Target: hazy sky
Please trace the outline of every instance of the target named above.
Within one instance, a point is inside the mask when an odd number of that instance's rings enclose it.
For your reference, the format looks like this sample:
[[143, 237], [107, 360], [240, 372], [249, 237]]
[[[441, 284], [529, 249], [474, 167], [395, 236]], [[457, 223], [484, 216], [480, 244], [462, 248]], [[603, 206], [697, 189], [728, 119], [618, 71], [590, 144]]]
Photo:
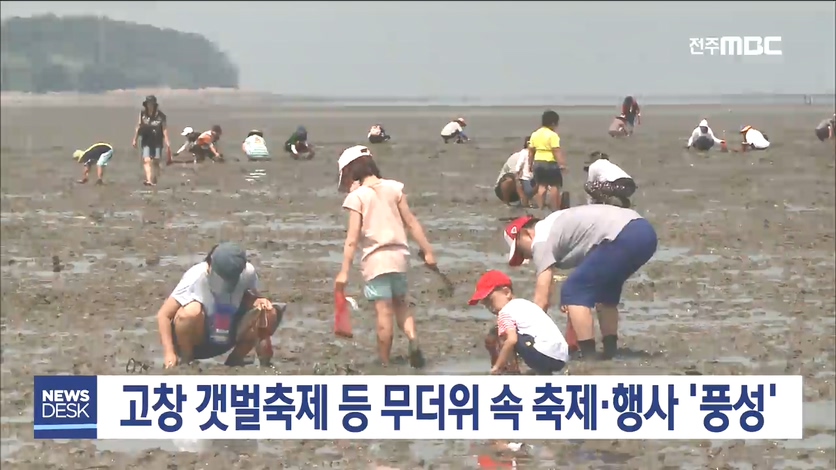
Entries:
[[[2, 18], [40, 14], [92, 14], [200, 33], [217, 43], [240, 67], [242, 88], [284, 93], [342, 96], [368, 96], [376, 93], [401, 96], [464, 95], [488, 97], [516, 95], [593, 95], [768, 92], [801, 93], [833, 92], [836, 66], [836, 2], [466, 2], [81, 2], [2, 2]], [[693, 56], [689, 50], [689, 38], [720, 36], [782, 36], [782, 57], [747, 57]]]

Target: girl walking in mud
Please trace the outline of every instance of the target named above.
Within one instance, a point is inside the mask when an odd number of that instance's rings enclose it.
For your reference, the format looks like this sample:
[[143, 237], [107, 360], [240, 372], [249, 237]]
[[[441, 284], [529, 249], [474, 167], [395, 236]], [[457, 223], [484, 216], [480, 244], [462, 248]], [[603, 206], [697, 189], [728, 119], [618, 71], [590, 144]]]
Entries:
[[157, 98], [149, 94], [142, 103], [143, 107], [139, 115], [132, 146], [136, 148], [139, 139], [145, 177], [144, 185], [149, 186], [155, 186], [160, 172], [160, 160], [164, 146], [168, 154], [167, 159], [171, 161], [171, 152], [167, 126], [167, 116], [159, 109]]
[[247, 261], [245, 251], [233, 243], [221, 243], [210, 250], [204, 261], [189, 269], [160, 308], [157, 315], [161, 341], [164, 353], [164, 368], [171, 368], [181, 362], [217, 357], [231, 351], [225, 362], [228, 366], [242, 365], [250, 351], [255, 348], [260, 364], [268, 366], [273, 356], [271, 337], [281, 322], [286, 305], [272, 303], [258, 292], [258, 278], [254, 266]]
[[366, 298], [374, 303], [377, 319], [378, 352], [380, 360], [384, 366], [389, 364], [394, 332], [393, 318], [409, 340], [409, 362], [412, 367], [421, 368], [425, 362], [419, 346], [415, 322], [406, 299], [408, 287], [406, 275], [409, 263], [408, 231], [423, 251], [425, 263], [432, 268], [436, 264], [432, 249], [419, 222], [410, 209], [401, 182], [383, 179], [368, 147], [358, 145], [345, 150], [339, 158], [339, 191], [348, 192], [342, 207], [349, 212], [348, 228], [344, 248], [342, 267], [335, 281], [336, 289], [344, 291], [357, 246], [362, 246], [361, 270], [365, 283], [364, 293]]

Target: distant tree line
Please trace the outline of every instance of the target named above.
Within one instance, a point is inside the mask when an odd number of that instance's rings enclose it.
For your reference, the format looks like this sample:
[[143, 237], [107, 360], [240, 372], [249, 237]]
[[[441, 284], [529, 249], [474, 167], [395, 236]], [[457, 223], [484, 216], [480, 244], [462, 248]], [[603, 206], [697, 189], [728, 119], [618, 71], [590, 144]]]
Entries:
[[18, 91], [39, 93], [69, 91], [95, 93], [118, 89], [166, 87], [184, 89], [192, 89], [213, 87], [238, 88], [238, 69], [218, 47], [201, 35], [91, 16], [61, 17], [45, 15], [27, 18], [11, 18], [3, 21], [0, 42], [2, 57], [0, 76], [3, 91]]

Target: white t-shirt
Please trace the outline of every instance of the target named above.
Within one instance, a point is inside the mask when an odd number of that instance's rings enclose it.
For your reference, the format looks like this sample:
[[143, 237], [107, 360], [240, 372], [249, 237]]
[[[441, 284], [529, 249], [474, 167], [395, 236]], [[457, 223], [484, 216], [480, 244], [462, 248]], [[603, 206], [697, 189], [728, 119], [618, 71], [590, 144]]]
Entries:
[[711, 128], [707, 126], [707, 133], [703, 134], [701, 129], [698, 125], [693, 131], [691, 136], [688, 141], [688, 147], [692, 146], [695, 140], [699, 137], [705, 135], [714, 140], [714, 142], [718, 144], [722, 143], [722, 140], [716, 137]]
[[528, 149], [524, 149], [514, 154], [519, 156], [514, 172], [519, 174], [521, 170], [523, 172], [519, 175], [521, 180], [530, 180], [533, 178], [533, 174], [531, 168], [528, 164], [529, 151]]
[[607, 159], [599, 159], [589, 165], [587, 182], [613, 182], [619, 179], [626, 178], [631, 179], [630, 175], [618, 166]]
[[511, 173], [512, 174], [516, 174], [516, 168], [520, 157], [519, 153], [515, 153], [510, 156], [506, 161], [502, 167], [497, 179], [496, 184], [498, 184], [504, 175]]
[[518, 335], [531, 335], [534, 339], [534, 349], [547, 356], [568, 363], [569, 355], [568, 344], [554, 321], [538, 306], [527, 299], [515, 298], [506, 304], [498, 313], [497, 318], [498, 335], [503, 335], [507, 330], [516, 329]]
[[246, 155], [251, 156], [269, 156], [269, 152], [267, 148], [266, 143], [264, 138], [258, 135], [252, 135], [247, 137], [243, 143], [243, 148]]
[[452, 135], [457, 132], [462, 132], [463, 130], [462, 126], [456, 121], [452, 121], [445, 125], [441, 132], [441, 136], [448, 137]]
[[247, 263], [235, 288], [230, 294], [215, 294], [210, 287], [210, 277], [207, 271], [209, 265], [205, 262], [201, 262], [187, 270], [170, 296], [182, 306], [195, 301], [200, 302], [207, 313], [212, 314], [219, 308], [230, 309], [237, 312], [247, 290], [257, 290], [258, 278], [253, 264]]
[[745, 144], [750, 144], [756, 149], [765, 149], [769, 147], [770, 143], [766, 139], [761, 132], [753, 128], [750, 129], [744, 134], [743, 139]]

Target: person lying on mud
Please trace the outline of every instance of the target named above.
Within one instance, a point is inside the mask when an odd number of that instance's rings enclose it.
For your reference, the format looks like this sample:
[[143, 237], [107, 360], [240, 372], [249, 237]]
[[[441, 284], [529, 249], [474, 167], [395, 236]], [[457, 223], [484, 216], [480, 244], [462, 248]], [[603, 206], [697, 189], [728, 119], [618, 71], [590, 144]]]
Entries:
[[310, 159], [314, 157], [314, 152], [308, 141], [308, 134], [306, 128], [303, 126], [299, 126], [287, 140], [284, 145], [285, 151], [290, 154], [291, 158], [296, 159]]
[[242, 144], [242, 150], [249, 161], [266, 160], [270, 158], [269, 152], [262, 131], [258, 130], [250, 130]]
[[87, 182], [89, 177], [90, 167], [95, 163], [97, 170], [97, 176], [96, 185], [103, 185], [104, 169], [108, 164], [113, 155], [114, 151], [113, 146], [107, 143], [97, 143], [84, 150], [76, 150], [73, 154], [73, 158], [84, 167], [82, 179], [78, 180], [78, 183], [83, 184]]
[[767, 135], [754, 128], [750, 125], [746, 125], [741, 128], [740, 133], [742, 137], [740, 152], [745, 152], [753, 150], [766, 150], [770, 145]]
[[629, 277], [650, 260], [656, 251], [658, 242], [656, 232], [650, 223], [633, 210], [606, 205], [582, 205], [553, 213], [542, 220], [528, 216], [518, 218], [506, 227], [504, 237], [510, 249], [509, 266], [519, 266], [526, 260], [532, 260], [536, 274], [534, 303], [547, 312], [549, 307], [555, 269], [573, 269], [561, 287], [560, 310], [568, 315], [566, 334], [570, 349], [579, 349], [583, 358], [592, 358], [596, 351], [594, 324], [592, 309], [597, 310], [604, 351], [602, 358], [607, 359], [614, 357], [617, 351], [619, 315], [618, 308], [624, 283]]
[[184, 143], [174, 154], [175, 157], [186, 151], [193, 154], [193, 150], [197, 143], [200, 133], [196, 131], [191, 127], [185, 127], [181, 133], [181, 136], [185, 137], [186, 139]]
[[369, 143], [377, 144], [389, 141], [391, 138], [391, 136], [387, 134], [384, 128], [380, 124], [376, 124], [370, 128], [367, 136]]
[[188, 363], [194, 360], [213, 358], [230, 352], [224, 364], [231, 366], [242, 365], [250, 352], [255, 348], [260, 364], [264, 366], [269, 365], [273, 355], [271, 337], [281, 323], [286, 308], [286, 304], [273, 304], [258, 292], [258, 277], [252, 264], [247, 262], [245, 251], [234, 243], [224, 242], [212, 248], [204, 260], [187, 271], [157, 313], [161, 342], [163, 347], [165, 368], [174, 367], [179, 362]]
[[818, 139], [823, 142], [824, 141], [834, 138], [834, 129], [836, 129], [836, 112], [832, 118], [821, 121], [814, 131]]
[[452, 141], [457, 144], [465, 143], [469, 140], [468, 136], [464, 134], [464, 129], [467, 125], [464, 118], [458, 117], [444, 126], [441, 132], [441, 137], [444, 143], [446, 144]]
[[608, 155], [599, 151], [591, 153], [584, 165], [584, 170], [588, 175], [584, 188], [587, 195], [587, 204], [608, 204], [626, 208], [631, 207], [630, 197], [634, 194], [637, 188], [635, 180], [618, 166], [610, 161]]
[[539, 306], [528, 300], [515, 297], [510, 277], [500, 271], [492, 270], [483, 274], [477, 282], [474, 293], [468, 303], [472, 306], [482, 303], [496, 318], [496, 325], [490, 329], [485, 341], [485, 346], [489, 353], [491, 362], [491, 374], [510, 373], [518, 373], [517, 355], [537, 375], [550, 375], [563, 369], [569, 359], [569, 347], [558, 327], [554, 322]]
[[215, 162], [223, 162], [223, 156], [217, 149], [217, 143], [222, 135], [222, 130], [220, 125], [213, 125], [211, 129], [200, 134], [194, 146], [192, 147], [196, 163], [203, 162], [207, 158], [208, 158]]
[[686, 149], [695, 148], [700, 151], [707, 151], [711, 149], [714, 144], [722, 144], [725, 148], [725, 141], [720, 139], [715, 136], [706, 119], [703, 119], [693, 131], [686, 146]]
[[[528, 161], [528, 145], [529, 141], [526, 137], [524, 140], [524, 147], [519, 151], [512, 154], [503, 165], [498, 176], [495, 186], [495, 194], [504, 204], [509, 205], [522, 201], [522, 207], [528, 207], [530, 198], [533, 196], [533, 188], [531, 185], [531, 172], [527, 165]], [[524, 181], [520, 178], [526, 178]]]
[[384, 367], [389, 364], [394, 332], [393, 325], [394, 320], [409, 340], [409, 362], [412, 367], [421, 368], [426, 364], [419, 345], [415, 321], [406, 298], [408, 287], [406, 274], [409, 266], [408, 232], [424, 252], [424, 263], [433, 268], [436, 264], [432, 248], [421, 225], [409, 207], [403, 183], [388, 179], [383, 179], [368, 147], [358, 145], [345, 150], [338, 159], [339, 177], [338, 187], [341, 192], [348, 192], [342, 206], [349, 214], [342, 266], [335, 280], [335, 288], [344, 291], [358, 245], [362, 249], [361, 270], [365, 283], [364, 292], [366, 298], [374, 303], [377, 321], [377, 338], [379, 358]]
[[623, 115], [616, 116], [609, 127], [608, 132], [610, 136], [616, 138], [621, 137], [625, 137], [631, 135], [631, 131], [627, 127], [626, 116], [622, 114]]

